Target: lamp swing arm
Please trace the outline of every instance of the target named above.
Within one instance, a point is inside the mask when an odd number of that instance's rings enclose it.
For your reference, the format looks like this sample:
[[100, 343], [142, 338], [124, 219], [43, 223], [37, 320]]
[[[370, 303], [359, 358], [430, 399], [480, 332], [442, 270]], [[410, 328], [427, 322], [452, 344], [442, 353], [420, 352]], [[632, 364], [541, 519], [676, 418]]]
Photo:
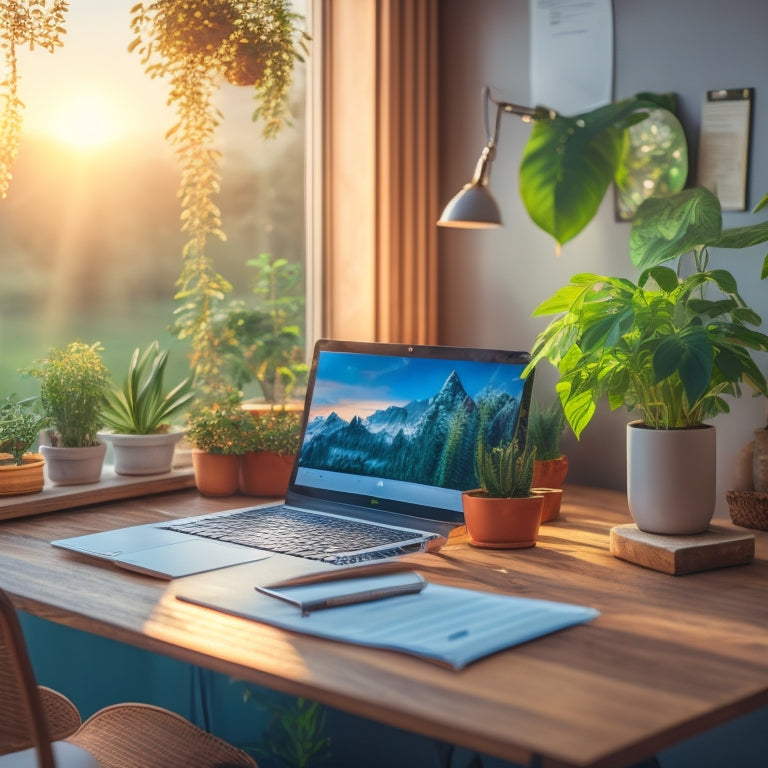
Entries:
[[[472, 179], [472, 184], [487, 184], [489, 178], [491, 166], [495, 158], [502, 114], [507, 113], [519, 115], [524, 122], [529, 122], [540, 115], [541, 110], [520, 105], [509, 102], [497, 101], [492, 97], [489, 86], [483, 86], [484, 120], [487, 142], [486, 146], [483, 150], [476, 166]], [[491, 132], [490, 115], [490, 104], [496, 105], [495, 119], [493, 133]]]

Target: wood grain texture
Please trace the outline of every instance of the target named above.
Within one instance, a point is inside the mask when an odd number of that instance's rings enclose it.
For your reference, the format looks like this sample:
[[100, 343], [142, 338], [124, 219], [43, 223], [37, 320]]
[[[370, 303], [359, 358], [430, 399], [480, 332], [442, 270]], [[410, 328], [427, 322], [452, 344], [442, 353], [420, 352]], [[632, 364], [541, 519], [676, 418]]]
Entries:
[[80, 485], [53, 485], [46, 479], [44, 489], [37, 493], [18, 496], [0, 497], [0, 520], [23, 517], [100, 503], [195, 487], [194, 475], [191, 468], [174, 469], [170, 472], [157, 475], [135, 476], [117, 475], [112, 467], [104, 466], [100, 482]]
[[642, 566], [673, 575], [683, 575], [711, 569], [747, 564], [752, 561], [754, 554], [754, 535], [714, 525], [704, 532], [692, 535], [659, 535], [641, 531], [633, 524], [614, 526], [610, 532], [610, 551], [617, 557]]
[[[85, 510], [63, 511], [0, 523], [0, 585], [10, 593], [17, 607], [51, 620], [165, 654], [248, 681], [316, 700], [378, 721], [525, 764], [536, 754], [545, 767], [582, 766], [617, 768], [644, 759], [671, 744], [768, 703], [768, 533], [755, 532], [755, 558], [751, 564], [674, 577], [615, 558], [609, 551], [610, 528], [630, 521], [623, 493], [567, 486], [559, 521], [542, 525], [536, 548], [496, 552], [469, 547], [464, 536], [453, 537], [441, 553], [411, 556], [415, 569], [434, 582], [589, 605], [602, 612], [596, 620], [497, 654], [456, 673], [409, 656], [297, 635], [175, 600], [174, 591], [180, 582], [162, 582], [52, 548], [48, 542], [56, 538], [247, 505], [247, 498], [206, 499], [192, 490], [105, 504]], [[247, 580], [247, 565], [231, 569], [232, 577]]]

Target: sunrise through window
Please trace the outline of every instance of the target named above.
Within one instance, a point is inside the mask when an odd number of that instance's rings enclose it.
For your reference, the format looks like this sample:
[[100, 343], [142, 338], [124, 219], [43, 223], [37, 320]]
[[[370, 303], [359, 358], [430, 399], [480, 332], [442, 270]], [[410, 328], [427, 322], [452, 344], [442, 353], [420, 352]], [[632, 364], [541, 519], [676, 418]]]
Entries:
[[[179, 375], [186, 374], [189, 346], [169, 333], [177, 303], [174, 299], [186, 237], [181, 231], [179, 198], [180, 166], [165, 135], [177, 119], [168, 102], [168, 82], [148, 77], [137, 54], [127, 52], [131, 40], [130, 11], [136, 0], [70, 0], [63, 46], [51, 54], [43, 50], [19, 51], [19, 94], [25, 105], [21, 142], [7, 198], [0, 201], [0, 249], [3, 277], [0, 281], [0, 383], [3, 393], [36, 394], [36, 383], [17, 372], [45, 354], [50, 346], [62, 346], [77, 338], [89, 343], [102, 342], [106, 365], [120, 378], [131, 350], [157, 339], [171, 351], [171, 364]], [[232, 297], [253, 301], [254, 268], [245, 264], [265, 252], [300, 265], [302, 289], [305, 248], [304, 223], [304, 183], [305, 67], [298, 63], [290, 100], [293, 124], [268, 141], [251, 117], [256, 105], [253, 88], [222, 84], [216, 102], [222, 114], [215, 145], [223, 154], [221, 190], [216, 197], [227, 242], [210, 239], [207, 250], [216, 268], [233, 286]], [[297, 12], [304, 15], [303, 4], [294, 3]]]

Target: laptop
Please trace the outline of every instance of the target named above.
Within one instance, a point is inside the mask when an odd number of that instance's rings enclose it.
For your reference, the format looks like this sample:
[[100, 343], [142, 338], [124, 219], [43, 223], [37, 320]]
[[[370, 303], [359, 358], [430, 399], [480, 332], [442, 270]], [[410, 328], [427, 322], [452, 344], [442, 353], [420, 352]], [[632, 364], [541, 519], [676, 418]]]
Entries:
[[300, 443], [285, 500], [278, 504], [250, 504], [221, 512], [57, 540], [51, 544], [166, 580], [250, 562], [257, 581], [265, 584], [309, 573], [439, 549], [453, 529], [463, 524], [461, 492], [478, 486], [474, 455], [479, 433], [492, 445], [518, 436], [524, 438], [534, 376], [520, 378], [530, 356], [524, 352], [433, 346], [319, 340], [315, 346], [308, 379]]

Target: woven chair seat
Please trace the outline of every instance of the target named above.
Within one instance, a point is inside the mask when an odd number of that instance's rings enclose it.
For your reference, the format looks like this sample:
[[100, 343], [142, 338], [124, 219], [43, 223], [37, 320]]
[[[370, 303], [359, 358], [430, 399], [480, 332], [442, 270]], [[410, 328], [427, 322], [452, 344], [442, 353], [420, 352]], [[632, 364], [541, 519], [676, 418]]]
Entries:
[[247, 753], [204, 731], [173, 712], [147, 704], [118, 704], [101, 710], [88, 719], [76, 733], [66, 741], [81, 747], [95, 757], [104, 768], [215, 768], [256, 768], [256, 763]]
[[17, 615], [7, 594], [0, 588], [0, 768], [257, 768], [255, 761], [245, 752], [206, 732], [180, 716], [162, 708], [144, 704], [120, 704], [104, 708], [83, 723], [75, 705], [63, 695], [51, 689], [37, 686]]

